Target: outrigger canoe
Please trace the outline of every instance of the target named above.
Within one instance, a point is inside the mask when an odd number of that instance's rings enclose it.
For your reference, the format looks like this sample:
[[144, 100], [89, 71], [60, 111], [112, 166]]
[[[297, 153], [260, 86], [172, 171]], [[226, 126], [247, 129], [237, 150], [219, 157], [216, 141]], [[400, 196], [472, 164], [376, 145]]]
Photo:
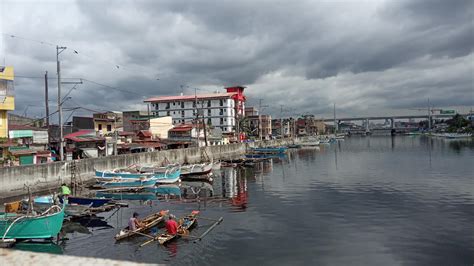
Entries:
[[182, 218], [182, 223], [179, 225], [178, 230], [178, 234], [173, 235], [167, 234], [162, 234], [156, 238], [161, 245], [165, 244], [170, 241], [179, 237], [180, 237], [180, 235], [184, 234], [194, 226], [196, 225], [197, 217], [198, 213], [200, 212], [195, 210], [191, 212], [191, 214], [186, 216]]
[[128, 226], [120, 231], [117, 235], [116, 233], [115, 240], [117, 241], [130, 237], [134, 235], [142, 235], [144, 231], [145, 232], [149, 230], [153, 227], [158, 225], [164, 218], [168, 213], [170, 211], [166, 210], [161, 210], [160, 212], [152, 214], [146, 217], [141, 221], [144, 225], [144, 226], [132, 231], [128, 229]]

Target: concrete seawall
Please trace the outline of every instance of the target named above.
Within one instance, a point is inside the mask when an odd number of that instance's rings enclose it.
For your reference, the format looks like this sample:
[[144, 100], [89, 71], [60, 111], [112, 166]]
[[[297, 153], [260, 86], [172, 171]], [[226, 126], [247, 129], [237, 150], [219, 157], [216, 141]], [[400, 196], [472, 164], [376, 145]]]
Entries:
[[[286, 145], [294, 141], [290, 139], [284, 139], [250, 143], [243, 143], [205, 147], [168, 150], [144, 153], [129, 154], [79, 160], [75, 161], [77, 172], [82, 180], [85, 181], [93, 179], [95, 170], [107, 170], [126, 167], [133, 164], [159, 164], [167, 160], [173, 163], [197, 163], [208, 157], [215, 160], [240, 156], [246, 152], [248, 148], [259, 146], [273, 146]], [[34, 165], [0, 168], [0, 199], [25, 194], [24, 185], [28, 184], [36, 191], [56, 187], [63, 181], [69, 181], [71, 176], [71, 162], [54, 162], [54, 163]]]

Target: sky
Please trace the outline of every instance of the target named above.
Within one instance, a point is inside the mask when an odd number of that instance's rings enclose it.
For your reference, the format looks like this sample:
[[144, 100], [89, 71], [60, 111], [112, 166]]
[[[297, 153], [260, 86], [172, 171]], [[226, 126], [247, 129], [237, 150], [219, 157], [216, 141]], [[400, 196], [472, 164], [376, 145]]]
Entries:
[[150, 96], [188, 94], [213, 92], [234, 85], [246, 85], [247, 105], [257, 105], [262, 98], [262, 111], [275, 117], [313, 114], [317, 117], [331, 118], [335, 103], [338, 115], [349, 116], [404, 114], [425, 114], [429, 101], [434, 108], [455, 109], [463, 113], [474, 107], [474, 0], [453, 0], [305, 1], [250, 0], [238, 1], [183, 1], [177, 0], [139, 1], [44, 1], [0, 0], [0, 63], [15, 67], [16, 113], [37, 117], [44, 117], [44, 73], [49, 71], [50, 109], [57, 109], [56, 45], [68, 47], [59, 55], [63, 81], [76, 82], [83, 80], [81, 85], [63, 84], [61, 93], [70, 97], [63, 103], [65, 108], [82, 107], [72, 113], [66, 111], [65, 118], [75, 115], [88, 116], [94, 111], [147, 110], [143, 100]]

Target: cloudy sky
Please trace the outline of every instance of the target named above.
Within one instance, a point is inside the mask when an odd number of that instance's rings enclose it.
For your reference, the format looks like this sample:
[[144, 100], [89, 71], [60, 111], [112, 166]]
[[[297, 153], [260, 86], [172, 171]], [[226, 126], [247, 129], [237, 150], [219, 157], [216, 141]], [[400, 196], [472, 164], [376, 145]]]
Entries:
[[[247, 85], [248, 104], [253, 105], [263, 98], [264, 111], [278, 117], [283, 105], [284, 116], [310, 113], [320, 116], [331, 116], [334, 102], [340, 115], [366, 115], [409, 113], [419, 114], [424, 112], [411, 109], [427, 107], [428, 97], [434, 107], [445, 108], [451, 107], [466, 111], [474, 106], [474, 13], [474, 2], [470, 0], [446, 0], [298, 1], [225, 1], [119, 1], [62, 1], [26, 1], [0, 0], [0, 64], [14, 65], [17, 109], [14, 113], [44, 116], [44, 72], [49, 71], [51, 108], [55, 108], [56, 86], [56, 44], [68, 47], [60, 56], [62, 63], [62, 76], [70, 81], [78, 81], [80, 77], [85, 81], [70, 92], [66, 107], [81, 107], [91, 110], [146, 110], [143, 99], [150, 96], [187, 93], [215, 91], [229, 85]], [[63, 85], [63, 95], [71, 89], [73, 85]], [[73, 115], [87, 115], [89, 111], [81, 110]]]

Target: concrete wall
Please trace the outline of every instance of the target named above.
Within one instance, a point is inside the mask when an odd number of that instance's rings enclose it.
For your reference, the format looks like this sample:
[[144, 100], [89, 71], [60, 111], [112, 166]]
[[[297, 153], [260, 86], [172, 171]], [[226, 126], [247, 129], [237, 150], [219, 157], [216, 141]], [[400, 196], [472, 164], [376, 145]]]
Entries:
[[[279, 140], [266, 141], [259, 143], [244, 143], [214, 146], [195, 148], [180, 149], [141, 153], [76, 160], [76, 168], [82, 180], [85, 181], [93, 179], [95, 170], [110, 170], [116, 168], [122, 168], [134, 164], [159, 164], [167, 160], [173, 163], [196, 163], [205, 160], [206, 156], [215, 160], [240, 156], [246, 152], [249, 147], [262, 146], [274, 146], [285, 145], [293, 141], [287, 139]], [[24, 186], [26, 183], [36, 190], [44, 190], [49, 188], [58, 187], [62, 181], [70, 181], [71, 174], [70, 169], [71, 162], [54, 162], [54, 163], [35, 165], [29, 165], [13, 167], [0, 168], [0, 199], [13, 196], [20, 195], [25, 193]]]

